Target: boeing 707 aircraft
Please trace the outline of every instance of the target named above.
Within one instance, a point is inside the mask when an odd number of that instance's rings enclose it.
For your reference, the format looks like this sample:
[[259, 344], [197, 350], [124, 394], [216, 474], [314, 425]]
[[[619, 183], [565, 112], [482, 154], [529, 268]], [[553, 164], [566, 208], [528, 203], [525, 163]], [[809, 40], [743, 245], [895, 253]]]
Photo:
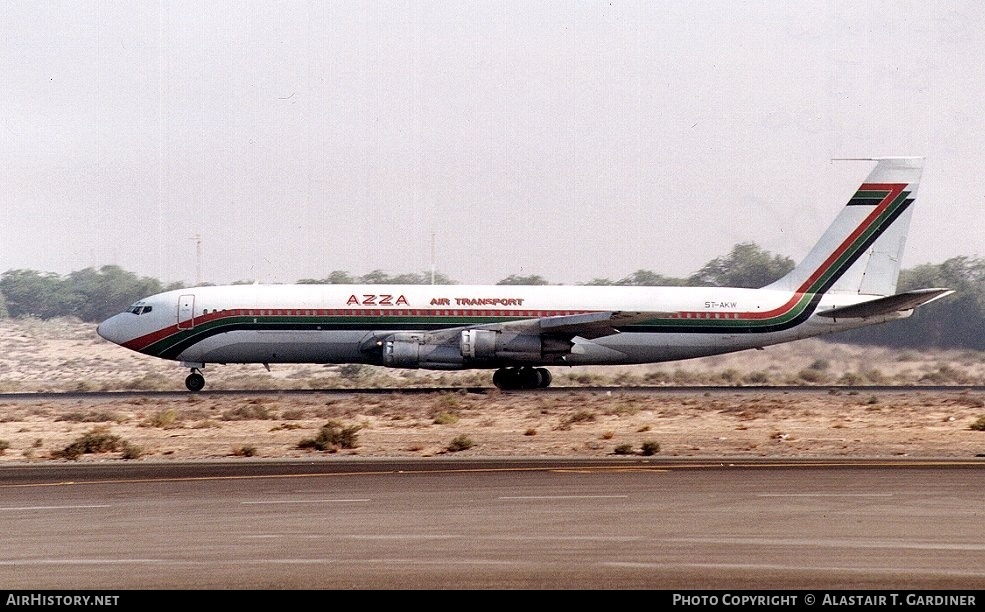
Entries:
[[147, 296], [97, 326], [99, 336], [134, 351], [177, 362], [191, 370], [184, 383], [194, 393], [206, 386], [202, 371], [208, 364], [261, 363], [369, 364], [389, 367], [440, 370], [491, 369], [493, 384], [502, 389], [546, 388], [553, 380], [548, 366], [639, 364], [680, 360], [768, 346], [909, 317], [915, 308], [953, 292], [937, 287], [896, 294], [900, 263], [922, 169], [922, 157], [872, 158], [876, 165], [808, 254], [788, 275], [762, 288], [609, 286], [415, 285], [262, 285], [200, 286]]

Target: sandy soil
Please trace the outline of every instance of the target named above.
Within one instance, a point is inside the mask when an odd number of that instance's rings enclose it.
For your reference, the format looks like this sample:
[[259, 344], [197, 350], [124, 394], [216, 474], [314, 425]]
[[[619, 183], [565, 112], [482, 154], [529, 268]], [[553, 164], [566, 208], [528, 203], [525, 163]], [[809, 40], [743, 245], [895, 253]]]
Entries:
[[[163, 399], [145, 395], [106, 399], [21, 396], [36, 391], [159, 389], [182, 390], [185, 372], [175, 363], [146, 358], [98, 339], [92, 326], [76, 322], [0, 321], [0, 391], [19, 395], [0, 399], [0, 462], [51, 461], [172, 461], [229, 458], [499, 456], [535, 457], [645, 455], [676, 457], [879, 457], [974, 458], [985, 453], [985, 432], [972, 427], [985, 418], [985, 393], [966, 386], [983, 384], [985, 358], [970, 353], [903, 354], [877, 349], [863, 349], [811, 340], [769, 349], [681, 363], [629, 368], [588, 368], [554, 371], [561, 392], [500, 393], [489, 385], [487, 372], [452, 375], [367, 369], [356, 373], [320, 366], [226, 366], [208, 369], [209, 389], [318, 388], [326, 391], [301, 395], [284, 393], [235, 395], [185, 394]], [[835, 383], [840, 380], [887, 384], [948, 384], [944, 394], [925, 390], [876, 392], [861, 386], [807, 392], [749, 390], [748, 378], [774, 384]], [[598, 384], [653, 382], [680, 384], [688, 380], [702, 384], [742, 384], [744, 389], [679, 393], [635, 393], [590, 388]], [[380, 383], [392, 386], [462, 385], [482, 391], [439, 391], [422, 394], [365, 394], [326, 389], [330, 386], [365, 386]], [[327, 427], [341, 440], [317, 450], [303, 447]], [[71, 458], [71, 448], [89, 450]]]

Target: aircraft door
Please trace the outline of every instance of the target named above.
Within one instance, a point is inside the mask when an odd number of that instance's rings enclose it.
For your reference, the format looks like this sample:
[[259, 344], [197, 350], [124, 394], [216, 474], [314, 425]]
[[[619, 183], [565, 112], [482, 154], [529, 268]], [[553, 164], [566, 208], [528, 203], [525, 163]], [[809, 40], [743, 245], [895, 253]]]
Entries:
[[190, 329], [194, 327], [194, 316], [195, 296], [192, 294], [184, 294], [179, 296], [178, 300], [177, 321], [177, 325], [178, 329]]

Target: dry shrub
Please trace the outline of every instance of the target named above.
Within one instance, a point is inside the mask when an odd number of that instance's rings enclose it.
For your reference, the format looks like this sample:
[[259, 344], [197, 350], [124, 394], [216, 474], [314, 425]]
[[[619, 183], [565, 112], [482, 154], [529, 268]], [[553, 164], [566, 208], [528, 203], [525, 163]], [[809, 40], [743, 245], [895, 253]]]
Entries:
[[764, 385], [770, 383], [770, 377], [768, 373], [764, 371], [754, 371], [746, 374], [742, 381], [744, 384], [753, 385]]
[[172, 408], [155, 412], [144, 420], [140, 425], [143, 427], [153, 427], [165, 429], [181, 428], [183, 424], [178, 411]]
[[571, 426], [575, 424], [595, 421], [596, 417], [593, 413], [582, 410], [579, 410], [573, 414], [562, 418], [557, 426], [557, 430], [562, 431], [570, 430]]
[[340, 422], [330, 421], [321, 427], [315, 438], [301, 440], [297, 447], [301, 449], [313, 449], [321, 451], [336, 452], [340, 449], [352, 449], [358, 447], [358, 439], [357, 432], [362, 428], [358, 426], [343, 426]]
[[63, 421], [81, 423], [102, 423], [106, 422], [121, 423], [125, 422], [126, 418], [119, 414], [110, 412], [84, 412], [74, 411], [54, 418], [57, 421]]
[[52, 452], [54, 457], [74, 460], [83, 454], [114, 452], [120, 449], [123, 443], [120, 437], [110, 433], [107, 427], [96, 427], [77, 439], [61, 450]]
[[630, 399], [625, 400], [617, 400], [614, 404], [603, 409], [603, 414], [613, 416], [631, 416], [637, 414], [641, 409], [637, 404], [638, 400]]
[[831, 376], [826, 372], [822, 370], [808, 368], [800, 371], [797, 376], [800, 381], [806, 384], [826, 384], [831, 380]]
[[227, 410], [222, 414], [222, 420], [230, 421], [251, 420], [271, 420], [276, 418], [276, 414], [266, 407], [261, 405], [257, 400], [252, 400], [245, 405]]
[[190, 427], [193, 429], [200, 429], [217, 428], [221, 428], [221, 424], [215, 420], [209, 419], [205, 419], [195, 423]]
[[665, 371], [661, 370], [657, 370], [647, 373], [643, 378], [644, 384], [653, 385], [668, 385], [671, 381], [671, 376]]
[[170, 377], [155, 373], [150, 373], [138, 378], [129, 380], [121, 384], [122, 389], [136, 391], [162, 391], [174, 389], [175, 383]]
[[457, 452], [467, 450], [475, 446], [475, 442], [466, 434], [462, 434], [455, 437], [445, 449], [449, 452]]

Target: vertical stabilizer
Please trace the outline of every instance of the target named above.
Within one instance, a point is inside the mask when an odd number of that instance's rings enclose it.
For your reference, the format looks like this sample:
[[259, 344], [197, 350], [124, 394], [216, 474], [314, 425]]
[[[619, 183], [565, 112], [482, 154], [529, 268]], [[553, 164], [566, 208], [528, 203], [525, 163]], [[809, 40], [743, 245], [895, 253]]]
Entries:
[[908, 229], [923, 163], [923, 157], [872, 158], [877, 164], [806, 257], [786, 276], [771, 284], [768, 288], [810, 293], [833, 293], [887, 296], [895, 294]]

